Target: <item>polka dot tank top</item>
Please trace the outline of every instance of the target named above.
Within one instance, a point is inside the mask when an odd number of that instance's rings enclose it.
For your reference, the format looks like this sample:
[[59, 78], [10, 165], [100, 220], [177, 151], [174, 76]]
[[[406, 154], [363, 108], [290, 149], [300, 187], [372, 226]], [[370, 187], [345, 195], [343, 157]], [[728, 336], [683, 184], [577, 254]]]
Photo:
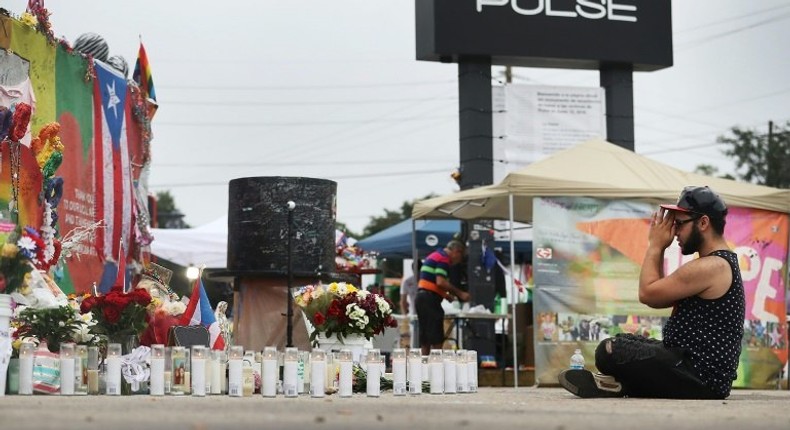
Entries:
[[683, 299], [678, 302], [663, 330], [663, 341], [666, 346], [688, 348], [691, 353], [691, 362], [701, 378], [712, 391], [724, 397], [729, 396], [732, 384], [736, 378], [742, 338], [745, 313], [745, 299], [743, 285], [736, 253], [726, 250], [716, 250], [707, 257], [716, 256], [723, 258], [729, 263], [732, 273], [732, 283], [728, 291], [721, 297], [710, 300], [694, 296]]

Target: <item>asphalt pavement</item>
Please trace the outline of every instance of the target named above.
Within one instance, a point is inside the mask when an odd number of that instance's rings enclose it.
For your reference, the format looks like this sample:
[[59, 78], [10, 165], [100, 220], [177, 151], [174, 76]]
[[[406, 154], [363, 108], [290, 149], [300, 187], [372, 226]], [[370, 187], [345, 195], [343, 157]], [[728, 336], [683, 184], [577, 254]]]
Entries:
[[184, 396], [153, 397], [146, 395], [124, 396], [0, 396], [0, 429], [21, 429], [139, 430], [164, 428], [169, 430], [248, 429], [374, 429], [533, 429], [573, 430], [658, 429], [673, 430], [692, 429], [741, 430], [750, 428], [790, 430], [790, 390], [737, 390], [726, 400], [608, 399], [579, 399], [560, 388], [513, 387], [483, 388], [473, 394], [439, 395], [422, 394], [418, 396], [397, 397], [386, 391], [378, 399], [356, 394], [350, 398], [339, 398], [336, 394], [316, 399], [305, 395], [295, 398], [263, 398], [259, 396], [240, 398], [221, 396], [198, 397]]

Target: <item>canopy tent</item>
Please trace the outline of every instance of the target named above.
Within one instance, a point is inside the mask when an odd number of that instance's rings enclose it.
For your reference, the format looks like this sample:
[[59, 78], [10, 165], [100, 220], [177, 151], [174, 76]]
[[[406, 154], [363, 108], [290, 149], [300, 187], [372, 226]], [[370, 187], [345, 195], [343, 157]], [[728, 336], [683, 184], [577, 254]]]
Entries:
[[[420, 257], [426, 256], [438, 247], [444, 246], [457, 233], [461, 231], [461, 223], [457, 220], [416, 220], [412, 227], [412, 219], [407, 219], [357, 242], [357, 246], [366, 251], [373, 251], [386, 258], [413, 258], [412, 239], [413, 227], [416, 238], [417, 251]], [[531, 236], [527, 234], [525, 239], [516, 241], [516, 252], [527, 253], [531, 251]], [[496, 241], [494, 246], [509, 250], [508, 239]]]
[[412, 214], [414, 218], [509, 219], [509, 195], [513, 197], [513, 220], [528, 223], [532, 221], [532, 198], [543, 196], [580, 196], [608, 199], [634, 199], [658, 204], [676, 201], [681, 189], [688, 185], [707, 185], [714, 189], [729, 205], [790, 213], [790, 191], [686, 172], [639, 155], [603, 140], [592, 140], [560, 152], [518, 171], [510, 173], [501, 183], [420, 201], [415, 204]]
[[227, 264], [227, 216], [223, 216], [211, 222], [194, 228], [184, 229], [151, 229], [154, 239], [150, 246], [152, 254], [182, 266], [203, 265], [209, 268], [224, 268]]
[[[790, 213], [790, 191], [686, 172], [647, 158], [603, 140], [592, 140], [560, 152], [508, 175], [501, 183], [416, 202], [411, 215], [415, 218], [497, 219], [533, 223], [533, 199], [540, 197], [587, 197], [603, 199], [630, 199], [656, 204], [676, 201], [681, 190], [687, 185], [709, 185], [732, 207], [742, 207]], [[513, 362], [517, 362], [516, 336], [513, 336]], [[512, 316], [515, 329], [515, 303], [513, 303]], [[518, 384], [514, 365], [514, 387]], [[510, 278], [511, 292], [515, 286]]]

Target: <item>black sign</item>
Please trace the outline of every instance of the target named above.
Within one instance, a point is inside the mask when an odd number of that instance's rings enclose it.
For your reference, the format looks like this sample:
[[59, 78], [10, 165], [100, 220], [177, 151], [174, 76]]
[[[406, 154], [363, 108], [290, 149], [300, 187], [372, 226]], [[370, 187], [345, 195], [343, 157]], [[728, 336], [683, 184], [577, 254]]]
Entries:
[[456, 62], [463, 57], [491, 57], [491, 64], [519, 66], [588, 69], [599, 69], [602, 64], [632, 64], [635, 71], [651, 71], [673, 66], [672, 43], [671, 0], [415, 0], [417, 60]]

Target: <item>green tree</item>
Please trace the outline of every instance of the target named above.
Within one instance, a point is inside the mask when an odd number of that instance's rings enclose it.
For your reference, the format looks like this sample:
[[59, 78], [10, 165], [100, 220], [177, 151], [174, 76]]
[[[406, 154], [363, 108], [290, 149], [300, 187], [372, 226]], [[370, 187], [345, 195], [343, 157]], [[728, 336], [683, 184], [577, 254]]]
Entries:
[[357, 233], [352, 231], [348, 228], [346, 224], [338, 221], [336, 221], [335, 226], [336, 229], [344, 232], [347, 237], [357, 238], [361, 236]]
[[713, 165], [707, 164], [702, 164], [695, 167], [694, 173], [715, 177], [717, 176], [721, 178], [730, 179], [736, 179], [730, 174], [719, 175], [719, 169]]
[[176, 206], [174, 198], [169, 191], [156, 192], [157, 210], [157, 224], [158, 228], [169, 229], [182, 229], [191, 227], [184, 221], [184, 215]]
[[790, 187], [790, 120], [782, 126], [774, 126], [773, 122], [769, 122], [769, 128], [768, 133], [762, 133], [754, 129], [743, 129], [736, 127], [731, 128], [731, 135], [721, 136], [716, 140], [729, 146], [722, 153], [735, 159], [736, 165], [736, 176], [740, 179], [757, 184], [786, 189]]
[[362, 233], [362, 237], [368, 237], [374, 234], [411, 217], [414, 204], [418, 201], [434, 197], [437, 196], [432, 193], [420, 198], [410, 201], [404, 201], [401, 206], [400, 210], [394, 210], [384, 209], [384, 215], [372, 217], [370, 221], [365, 227]]

